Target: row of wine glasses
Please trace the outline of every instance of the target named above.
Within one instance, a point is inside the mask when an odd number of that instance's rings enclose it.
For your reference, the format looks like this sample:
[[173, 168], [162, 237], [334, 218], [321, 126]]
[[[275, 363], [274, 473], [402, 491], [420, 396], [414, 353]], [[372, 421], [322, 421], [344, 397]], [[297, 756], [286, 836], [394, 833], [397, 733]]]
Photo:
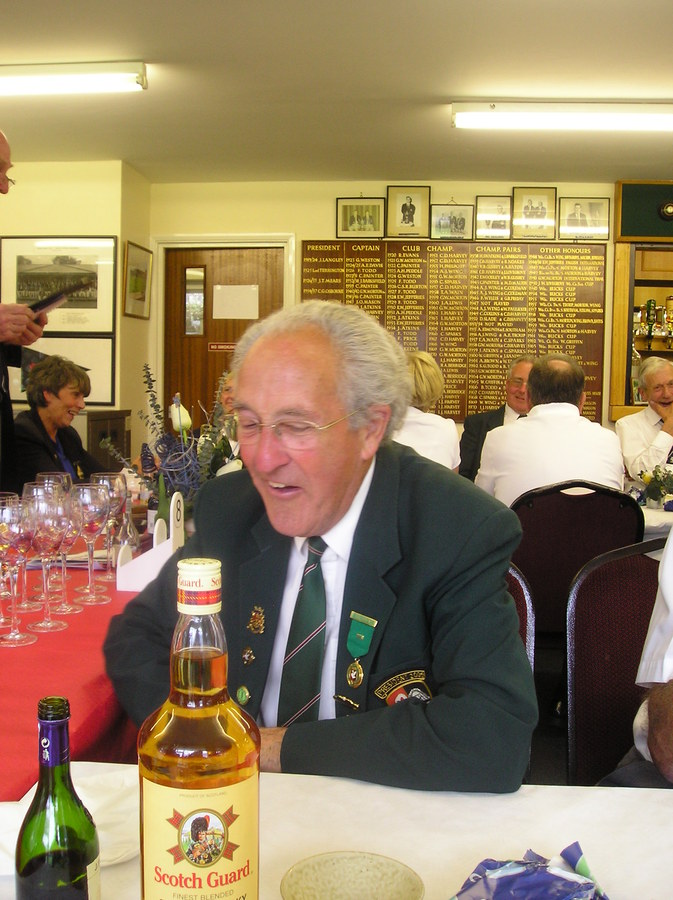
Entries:
[[[10, 583], [11, 615], [9, 623], [0, 616], [0, 626], [9, 624], [9, 633], [0, 635], [0, 646], [19, 646], [36, 641], [35, 633], [58, 631], [67, 628], [67, 623], [52, 617], [52, 611], [64, 615], [80, 613], [83, 605], [110, 603], [110, 597], [93, 582], [94, 543], [108, 521], [110, 505], [109, 489], [105, 483], [73, 484], [66, 478], [56, 478], [66, 473], [44, 473], [40, 480], [24, 485], [21, 499], [15, 494], [0, 494], [0, 560], [7, 568]], [[87, 546], [88, 584], [76, 589], [80, 594], [76, 605], [68, 602], [65, 591], [65, 561], [67, 553], [80, 534]], [[42, 568], [42, 592], [39, 603], [33, 605], [25, 596], [25, 566], [27, 554], [32, 546], [40, 556]], [[52, 610], [52, 590], [50, 584], [50, 569], [60, 556], [61, 564], [61, 601]], [[42, 620], [27, 625], [27, 632], [19, 629], [18, 611], [31, 611], [44, 608]], [[18, 597], [18, 577], [22, 566], [24, 571], [22, 597]]]

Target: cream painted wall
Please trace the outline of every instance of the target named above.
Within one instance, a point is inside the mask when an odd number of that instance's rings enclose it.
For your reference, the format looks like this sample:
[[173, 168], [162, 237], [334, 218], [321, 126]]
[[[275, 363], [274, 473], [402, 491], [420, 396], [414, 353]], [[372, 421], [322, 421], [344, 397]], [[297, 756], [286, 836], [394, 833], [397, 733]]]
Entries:
[[[131, 455], [135, 457], [145, 436], [137, 412], [146, 410], [147, 400], [142, 379], [142, 364], [148, 360], [159, 379], [162, 355], [163, 299], [157, 295], [158, 273], [164, 260], [155, 252], [150, 321], [134, 319], [122, 315], [124, 260], [124, 241], [129, 240], [157, 251], [156, 237], [181, 239], [207, 235], [214, 240], [234, 235], [294, 234], [296, 242], [296, 263], [294, 301], [299, 301], [299, 264], [302, 240], [335, 237], [336, 197], [385, 197], [387, 184], [382, 182], [281, 182], [151, 185], [130, 166], [114, 160], [82, 163], [16, 163], [12, 173], [18, 182], [0, 202], [0, 234], [7, 236], [30, 235], [116, 235], [118, 239], [115, 406], [132, 410], [128, 424], [132, 429]], [[433, 203], [473, 203], [476, 195], [511, 194], [512, 184], [485, 182], [431, 182]], [[558, 196], [614, 197], [613, 183], [589, 184], [557, 183]], [[613, 246], [609, 244], [607, 256], [605, 397], [608, 393], [613, 271]], [[602, 419], [607, 423], [607, 398]]]

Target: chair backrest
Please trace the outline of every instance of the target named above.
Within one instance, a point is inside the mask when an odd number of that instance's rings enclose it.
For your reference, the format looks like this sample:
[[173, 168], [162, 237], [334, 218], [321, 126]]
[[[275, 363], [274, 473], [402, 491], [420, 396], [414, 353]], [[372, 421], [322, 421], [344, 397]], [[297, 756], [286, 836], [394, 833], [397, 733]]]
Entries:
[[519, 632], [523, 643], [532, 669], [534, 670], [535, 622], [534, 607], [530, 588], [525, 578], [519, 569], [512, 563], [507, 574], [508, 591], [514, 600], [519, 618]]
[[[524, 493], [513, 502], [511, 508], [518, 514], [523, 530], [522, 540], [511, 560], [523, 573], [529, 584], [534, 598], [537, 633], [565, 634], [566, 625], [566, 607], [570, 583], [581, 567], [592, 558], [607, 551], [641, 541], [644, 533], [644, 518], [642, 509], [633, 497], [621, 491], [585, 481], [573, 480], [546, 486]], [[573, 489], [583, 489], [583, 493], [567, 493]]]
[[644, 692], [634, 683], [658, 587], [659, 560], [646, 555], [665, 546], [666, 538], [662, 537], [605, 553], [592, 560], [580, 570], [570, 589], [567, 613], [568, 720], [568, 784], [594, 784], [613, 769], [633, 744], [632, 724]]

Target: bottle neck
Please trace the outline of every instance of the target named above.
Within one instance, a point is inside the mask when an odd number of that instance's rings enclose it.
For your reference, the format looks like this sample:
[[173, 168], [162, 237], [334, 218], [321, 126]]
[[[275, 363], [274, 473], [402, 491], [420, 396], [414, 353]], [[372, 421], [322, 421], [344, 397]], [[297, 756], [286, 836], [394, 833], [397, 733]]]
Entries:
[[70, 759], [68, 719], [63, 720], [51, 721], [38, 720], [39, 783], [41, 787], [52, 785], [57, 781], [69, 781], [70, 775]]
[[227, 651], [224, 630], [218, 613], [202, 615], [187, 614], [183, 612], [180, 616], [174, 632], [171, 653], [171, 699], [180, 705], [192, 707], [217, 705], [227, 699]]

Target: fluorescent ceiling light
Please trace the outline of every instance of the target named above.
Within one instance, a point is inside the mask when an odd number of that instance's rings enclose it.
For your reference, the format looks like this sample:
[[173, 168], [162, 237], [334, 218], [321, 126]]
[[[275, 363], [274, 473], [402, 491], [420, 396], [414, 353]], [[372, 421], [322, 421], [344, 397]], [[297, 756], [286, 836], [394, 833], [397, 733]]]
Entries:
[[452, 127], [461, 128], [501, 130], [615, 131], [673, 132], [673, 104], [659, 103], [559, 102], [496, 102], [457, 102], [452, 104]]
[[0, 96], [17, 96], [108, 93], [143, 90], [147, 88], [145, 63], [131, 62], [90, 63], [0, 66]]

